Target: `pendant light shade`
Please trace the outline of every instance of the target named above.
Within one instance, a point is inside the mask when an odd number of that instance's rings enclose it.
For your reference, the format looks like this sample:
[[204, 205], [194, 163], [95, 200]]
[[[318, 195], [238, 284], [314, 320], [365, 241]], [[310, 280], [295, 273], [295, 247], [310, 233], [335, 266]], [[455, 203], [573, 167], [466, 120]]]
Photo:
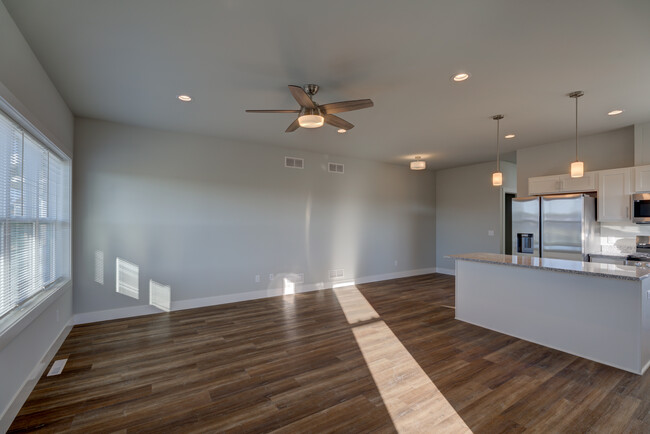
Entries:
[[569, 94], [570, 97], [575, 99], [575, 122], [576, 126], [575, 139], [575, 147], [576, 157], [575, 161], [571, 163], [570, 170], [570, 176], [573, 178], [579, 178], [584, 176], [584, 162], [578, 160], [578, 98], [584, 95], [584, 92], [580, 91], [576, 91]]
[[503, 183], [503, 177], [502, 172], [494, 172], [492, 175], [492, 185], [495, 186], [501, 186]]
[[410, 169], [413, 170], [422, 170], [426, 169], [426, 161], [422, 160], [420, 156], [416, 156], [414, 161], [410, 161]]
[[571, 163], [570, 170], [570, 176], [573, 178], [579, 178], [584, 176], [584, 163], [580, 161], [576, 161]]
[[500, 120], [505, 117], [501, 114], [491, 117], [497, 121], [497, 160], [496, 171], [492, 175], [492, 186], [502, 186], [503, 182], [503, 175], [500, 169], [499, 141], [499, 137], [500, 133], [499, 130], [500, 124]]

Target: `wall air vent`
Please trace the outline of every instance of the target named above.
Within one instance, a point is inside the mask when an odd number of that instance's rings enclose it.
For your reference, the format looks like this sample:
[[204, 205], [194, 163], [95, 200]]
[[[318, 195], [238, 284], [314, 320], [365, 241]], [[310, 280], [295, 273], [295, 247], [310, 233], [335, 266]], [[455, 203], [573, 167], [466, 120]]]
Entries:
[[285, 157], [285, 167], [290, 168], [303, 169], [304, 167], [304, 159], [292, 157]]
[[60, 375], [61, 374], [68, 359], [61, 359], [54, 362], [50, 370], [47, 375], [49, 378], [49, 376], [53, 376]]
[[328, 172], [333, 173], [338, 173], [343, 174], [344, 172], [344, 164], [338, 163], [334, 163], [330, 162], [329, 164], [328, 162]]

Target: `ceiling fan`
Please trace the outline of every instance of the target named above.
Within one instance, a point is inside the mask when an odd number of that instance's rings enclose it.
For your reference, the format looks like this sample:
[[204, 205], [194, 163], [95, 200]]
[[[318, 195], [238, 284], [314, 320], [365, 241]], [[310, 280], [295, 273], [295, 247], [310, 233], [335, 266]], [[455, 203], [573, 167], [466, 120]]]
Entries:
[[291, 123], [285, 132], [292, 132], [296, 130], [300, 127], [307, 128], [319, 128], [325, 123], [333, 126], [339, 128], [339, 132], [344, 132], [353, 128], [354, 125], [333, 114], [373, 107], [374, 104], [371, 99], [351, 100], [320, 105], [313, 101], [313, 96], [319, 91], [319, 86], [315, 84], [308, 84], [302, 87], [294, 85], [288, 85], [291, 94], [300, 106], [300, 110], [245, 110], [249, 113], [298, 113], [298, 118]]

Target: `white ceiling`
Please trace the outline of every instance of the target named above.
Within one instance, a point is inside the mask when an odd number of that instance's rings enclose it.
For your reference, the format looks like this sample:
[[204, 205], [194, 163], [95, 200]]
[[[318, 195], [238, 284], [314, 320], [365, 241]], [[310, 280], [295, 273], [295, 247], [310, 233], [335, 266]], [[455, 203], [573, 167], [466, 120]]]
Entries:
[[[574, 135], [574, 101], [565, 95], [574, 90], [586, 91], [580, 102], [580, 134], [596, 133], [650, 120], [650, 0], [459, 0], [451, 1], [339, 0], [225, 0], [221, 1], [173, 0], [3, 0], [10, 13], [65, 100], [76, 115], [150, 127], [210, 135], [225, 138], [391, 162], [405, 162], [415, 154], [425, 155], [431, 168], [448, 167], [494, 159], [496, 126], [490, 116], [503, 112], [502, 132], [516, 132], [517, 138], [503, 142], [504, 151], [568, 139]], [[322, 88], [315, 99], [320, 103], [372, 97], [376, 107], [340, 115], [357, 126], [344, 136], [331, 127], [283, 133], [294, 118], [289, 114], [245, 114], [244, 109], [297, 108], [286, 85], [316, 83]], [[470, 71], [471, 79], [462, 84], [452, 84], [449, 76], [458, 71]], [[174, 98], [181, 93], [191, 94], [195, 101], [185, 105]], [[609, 117], [605, 113], [616, 107], [625, 109], [624, 115]]]

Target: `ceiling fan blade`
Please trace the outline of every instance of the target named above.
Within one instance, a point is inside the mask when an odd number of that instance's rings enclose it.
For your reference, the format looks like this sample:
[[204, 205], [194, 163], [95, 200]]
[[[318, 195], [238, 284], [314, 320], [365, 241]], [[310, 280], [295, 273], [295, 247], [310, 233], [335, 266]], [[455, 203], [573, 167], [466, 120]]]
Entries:
[[331, 103], [325, 104], [320, 106], [320, 109], [326, 113], [331, 114], [350, 111], [372, 107], [375, 105], [371, 99], [361, 99], [359, 100], [354, 100], [338, 102]]
[[347, 130], [354, 128], [354, 125], [346, 121], [341, 118], [331, 114], [324, 114], [324, 122], [335, 127], [340, 128]]
[[298, 113], [301, 111], [297, 110], [246, 110], [247, 113]]
[[285, 131], [286, 133], [292, 132], [296, 130], [300, 127], [299, 123], [298, 118], [294, 120]]
[[311, 108], [315, 108], [316, 106], [309, 96], [302, 87], [293, 85], [288, 85], [292, 95], [297, 102], [303, 107]]

